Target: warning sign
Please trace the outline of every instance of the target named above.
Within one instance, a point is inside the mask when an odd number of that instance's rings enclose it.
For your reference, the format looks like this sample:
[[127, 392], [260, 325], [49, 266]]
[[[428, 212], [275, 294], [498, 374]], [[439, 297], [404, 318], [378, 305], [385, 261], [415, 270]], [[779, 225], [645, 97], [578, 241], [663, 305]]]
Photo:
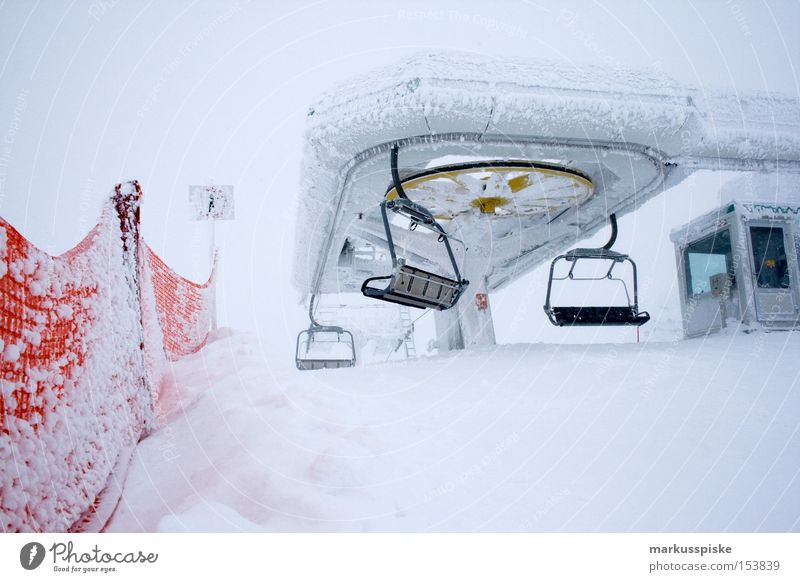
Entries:
[[232, 185], [193, 185], [189, 187], [189, 198], [192, 210], [192, 220], [230, 220], [234, 219], [234, 204], [233, 191], [234, 189]]

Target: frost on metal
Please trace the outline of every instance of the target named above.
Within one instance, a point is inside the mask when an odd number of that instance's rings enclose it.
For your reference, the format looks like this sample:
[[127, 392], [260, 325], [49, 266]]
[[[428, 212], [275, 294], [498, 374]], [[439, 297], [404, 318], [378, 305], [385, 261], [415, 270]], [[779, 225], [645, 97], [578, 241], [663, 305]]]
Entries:
[[[150, 261], [142, 262], [142, 244], [138, 226], [140, 191], [136, 182], [118, 186], [117, 195], [106, 203], [99, 222], [78, 246], [56, 258], [36, 248], [8, 223], [0, 218], [0, 449], [0, 528], [4, 531], [67, 531], [80, 522], [88, 524], [100, 505], [109, 504], [100, 494], [118, 496], [111, 484], [112, 471], [153, 424], [154, 410], [166, 358], [175, 354], [170, 342], [183, 340], [194, 350], [205, 342], [208, 302], [185, 304], [174, 318], [188, 320], [177, 337], [172, 327], [162, 330], [164, 304], [158, 304], [156, 289], [179, 277], [164, 265], [157, 277], [151, 273]], [[148, 257], [156, 256], [147, 248]]]
[[[680, 85], [659, 71], [642, 71], [495, 58], [459, 53], [426, 53], [348, 81], [323, 96], [309, 108], [298, 216], [294, 281], [301, 292], [357, 291], [365, 276], [381, 274], [379, 264], [357, 273], [335, 268], [338, 255], [350, 238], [381, 245], [374, 212], [389, 186], [388, 149], [393, 142], [401, 143], [401, 170], [420, 170], [456, 159], [522, 159], [554, 163], [578, 170], [591, 179], [595, 189], [592, 198], [560, 216], [527, 217], [512, 229], [496, 219], [489, 241], [469, 240], [471, 253], [492, 255], [485, 269], [489, 289], [497, 289], [564, 249], [606, 226], [609, 212], [624, 215], [700, 168], [770, 171], [790, 165], [796, 172], [800, 163], [800, 108], [795, 98], [765, 93], [730, 94]], [[468, 238], [481, 229], [464, 223], [452, 227]]]

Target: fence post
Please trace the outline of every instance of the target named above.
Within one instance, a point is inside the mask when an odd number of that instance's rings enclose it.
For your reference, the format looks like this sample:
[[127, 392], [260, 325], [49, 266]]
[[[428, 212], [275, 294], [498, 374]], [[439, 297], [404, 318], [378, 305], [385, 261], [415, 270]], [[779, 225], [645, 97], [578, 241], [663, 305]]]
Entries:
[[[142, 273], [144, 257], [141, 241], [140, 226], [142, 191], [138, 181], [135, 180], [124, 184], [117, 184], [115, 188], [114, 203], [120, 222], [120, 228], [123, 245], [123, 259], [126, 269], [126, 277], [131, 290], [134, 294], [139, 323], [139, 349], [141, 372], [141, 381], [143, 390], [149, 391], [146, 364], [144, 337], [144, 327], [142, 303]], [[128, 186], [124, 192], [122, 186]]]

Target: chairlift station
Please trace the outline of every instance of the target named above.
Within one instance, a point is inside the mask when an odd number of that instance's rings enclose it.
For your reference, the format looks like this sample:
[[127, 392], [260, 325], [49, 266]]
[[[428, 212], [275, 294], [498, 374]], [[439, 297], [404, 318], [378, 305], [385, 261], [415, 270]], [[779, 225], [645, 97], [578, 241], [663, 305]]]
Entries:
[[[684, 86], [658, 73], [486, 58], [468, 54], [423, 54], [346, 83], [320, 98], [309, 110], [298, 221], [294, 280], [299, 290], [310, 298], [312, 327], [314, 303], [327, 294], [364, 293], [363, 301], [379, 299], [435, 310], [438, 345], [443, 350], [493, 345], [494, 337], [490, 304], [484, 298], [608, 225], [610, 215], [624, 216], [654, 196], [666, 194], [693, 172], [704, 169], [779, 174], [800, 173], [800, 108], [796, 99], [764, 93], [723, 93]], [[637, 308], [611, 316], [620, 324], [641, 324]], [[601, 317], [588, 324], [612, 324]], [[466, 280], [465, 288], [448, 288]]]

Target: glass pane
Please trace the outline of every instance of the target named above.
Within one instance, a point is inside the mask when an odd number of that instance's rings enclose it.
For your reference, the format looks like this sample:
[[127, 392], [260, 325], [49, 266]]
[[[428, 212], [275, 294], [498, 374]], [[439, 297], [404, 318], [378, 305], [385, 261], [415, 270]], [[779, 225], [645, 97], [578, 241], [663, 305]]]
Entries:
[[688, 294], [694, 295], [712, 292], [712, 277], [727, 274], [731, 287], [735, 287], [735, 276], [733, 264], [729, 229], [725, 229], [707, 237], [694, 242], [686, 247], [685, 254]]
[[700, 253], [688, 253], [690, 271], [692, 275], [692, 293], [695, 294], [707, 293], [711, 291], [711, 277], [721, 273], [725, 273], [727, 268], [725, 255], [720, 255]]
[[779, 227], [750, 227], [757, 284], [758, 288], [768, 288], [772, 289], [789, 288], [789, 278], [788, 263], [784, 243], [783, 229]]

